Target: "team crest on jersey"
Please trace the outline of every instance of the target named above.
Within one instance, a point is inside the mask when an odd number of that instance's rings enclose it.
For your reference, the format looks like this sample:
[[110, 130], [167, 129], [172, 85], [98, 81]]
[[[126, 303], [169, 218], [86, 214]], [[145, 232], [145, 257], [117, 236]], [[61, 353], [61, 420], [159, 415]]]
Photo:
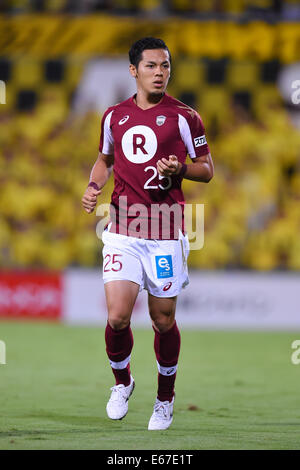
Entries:
[[166, 116], [160, 115], [161, 116], [157, 116], [156, 119], [156, 123], [158, 126], [162, 126], [165, 122], [166, 120]]
[[121, 125], [122, 125], [127, 122], [128, 118], [129, 120], [129, 115], [124, 116], [121, 120], [120, 120], [118, 124]]

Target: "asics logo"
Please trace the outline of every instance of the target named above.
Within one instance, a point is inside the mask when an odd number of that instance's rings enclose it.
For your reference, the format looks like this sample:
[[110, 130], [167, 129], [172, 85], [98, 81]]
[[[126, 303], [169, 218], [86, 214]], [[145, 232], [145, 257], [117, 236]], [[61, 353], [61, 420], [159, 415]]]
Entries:
[[121, 125], [123, 125], [126, 121], [127, 123], [128, 118], [129, 120], [129, 115], [124, 116], [121, 120], [120, 120], [118, 124]]
[[165, 291], [169, 290], [172, 285], [172, 282], [167, 283], [163, 288], [163, 291]]

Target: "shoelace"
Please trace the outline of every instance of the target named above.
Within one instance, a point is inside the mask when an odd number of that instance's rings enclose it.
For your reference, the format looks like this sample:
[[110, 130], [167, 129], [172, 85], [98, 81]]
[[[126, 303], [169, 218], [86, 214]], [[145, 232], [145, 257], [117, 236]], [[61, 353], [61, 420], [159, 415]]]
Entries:
[[158, 419], [162, 417], [163, 418], [168, 419], [170, 414], [169, 402], [159, 402], [161, 403], [156, 403], [154, 407], [155, 417], [156, 418]]
[[116, 385], [118, 386], [114, 386], [110, 389], [112, 392], [110, 400], [113, 401], [118, 401], [121, 395], [121, 398], [126, 400], [127, 399], [127, 395], [124, 386]]

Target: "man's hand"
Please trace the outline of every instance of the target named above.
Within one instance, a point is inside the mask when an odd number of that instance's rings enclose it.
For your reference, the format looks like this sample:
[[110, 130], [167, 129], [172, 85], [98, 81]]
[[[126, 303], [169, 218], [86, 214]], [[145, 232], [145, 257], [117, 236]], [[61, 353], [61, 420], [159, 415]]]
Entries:
[[82, 204], [87, 213], [92, 213], [94, 210], [97, 204], [97, 196], [101, 195], [101, 190], [98, 190], [98, 191], [94, 188], [90, 186], [88, 186], [82, 198]]
[[175, 155], [170, 155], [168, 160], [165, 158], [163, 158], [157, 162], [157, 167], [158, 173], [162, 176], [170, 176], [179, 173], [182, 165], [180, 163]]

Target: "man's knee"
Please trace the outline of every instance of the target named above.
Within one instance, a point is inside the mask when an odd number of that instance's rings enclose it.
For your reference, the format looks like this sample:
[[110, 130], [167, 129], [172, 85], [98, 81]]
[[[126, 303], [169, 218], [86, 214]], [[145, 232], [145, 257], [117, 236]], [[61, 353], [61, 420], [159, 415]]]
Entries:
[[171, 329], [175, 322], [175, 319], [173, 314], [168, 315], [164, 314], [159, 314], [152, 318], [152, 322], [155, 329], [161, 333], [163, 333]]
[[130, 322], [130, 316], [128, 319], [127, 315], [125, 318], [123, 315], [116, 312], [112, 312], [114, 313], [109, 313], [108, 318], [108, 322], [112, 329], [113, 328], [115, 330], [120, 330], [127, 327]]

